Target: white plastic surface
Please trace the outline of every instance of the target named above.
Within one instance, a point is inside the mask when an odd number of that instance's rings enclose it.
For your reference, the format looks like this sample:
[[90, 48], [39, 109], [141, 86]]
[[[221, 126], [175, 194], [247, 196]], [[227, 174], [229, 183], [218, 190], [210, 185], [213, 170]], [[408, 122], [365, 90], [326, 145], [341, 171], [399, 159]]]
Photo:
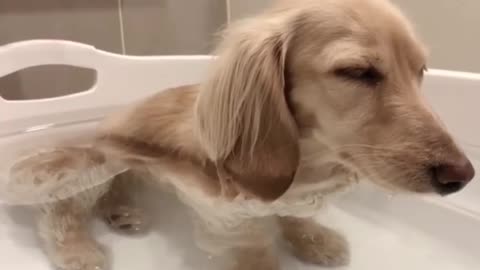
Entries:
[[[131, 57], [104, 52], [87, 45], [66, 41], [39, 40], [17, 43], [0, 47], [0, 77], [26, 67], [48, 64], [66, 64], [96, 69], [98, 73], [98, 82], [93, 88], [86, 92], [69, 96], [42, 100], [13, 102], [0, 100], [0, 151], [3, 155], [19, 146], [25, 150], [36, 145], [48, 145], [60, 141], [66, 142], [88, 140], [100, 118], [114, 107], [137, 100], [167, 87], [198, 82], [206, 75], [207, 67], [213, 58], [208, 56]], [[396, 197], [392, 199], [368, 187], [362, 188], [335, 203], [333, 207], [324, 213], [319, 213], [318, 218], [334, 225], [347, 235], [352, 245], [352, 266], [345, 268], [351, 270], [423, 270], [427, 269], [444, 270], [480, 270], [480, 182], [478, 178], [463, 192], [446, 199], [409, 197]], [[157, 204], [157, 224], [150, 234], [136, 238], [119, 236], [107, 230], [103, 224], [97, 224], [96, 231], [99, 241], [110, 249], [113, 260], [112, 270], [156, 270], [160, 269], [177, 270], [210, 270], [217, 260], [196, 249], [193, 244], [188, 217], [172, 196], [164, 195]], [[480, 75], [437, 70], [431, 70], [427, 75], [424, 90], [434, 108], [443, 119], [454, 135], [465, 146], [480, 173], [480, 134], [480, 128], [475, 121], [480, 113]], [[32, 224], [33, 218], [28, 209], [0, 205], [0, 269], [39, 270], [52, 269], [41, 250]], [[318, 269], [311, 266], [304, 266], [285, 254], [283, 258], [285, 269], [293, 270]]]
[[5, 121], [27, 118], [34, 115], [38, 116], [82, 110], [96, 109], [108, 106], [122, 105], [160, 90], [180, 84], [189, 84], [197, 82], [204, 77], [211, 56], [159, 56], [149, 57], [127, 56], [115, 54], [96, 49], [92, 46], [69, 41], [49, 40], [34, 40], [14, 43], [0, 47], [0, 77], [28, 67], [52, 64], [59, 64], [90, 68], [97, 71], [97, 84], [92, 88], [85, 92], [64, 97], [30, 101], [10, 101], [0, 100], [0, 124]]

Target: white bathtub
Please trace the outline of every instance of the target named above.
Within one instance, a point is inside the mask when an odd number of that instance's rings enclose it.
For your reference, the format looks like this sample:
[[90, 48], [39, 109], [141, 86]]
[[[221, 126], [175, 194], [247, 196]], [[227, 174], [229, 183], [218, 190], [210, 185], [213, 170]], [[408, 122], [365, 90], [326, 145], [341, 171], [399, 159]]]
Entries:
[[[90, 46], [66, 41], [37, 40], [11, 44], [0, 48], [0, 77], [27, 67], [48, 64], [65, 64], [96, 69], [98, 73], [97, 84], [89, 91], [69, 96], [42, 100], [11, 102], [0, 99], [0, 152], [5, 160], [20, 147], [24, 150], [34, 147], [50, 145], [59, 141], [78, 141], [79, 137], [88, 140], [98, 120], [111, 109], [171, 86], [199, 82], [205, 75], [206, 69], [212, 58], [207, 56], [136, 57], [116, 55], [98, 50]], [[326, 223], [334, 225], [347, 235], [352, 245], [352, 264], [344, 269], [361, 270], [423, 270], [427, 269], [444, 270], [480, 270], [480, 181], [474, 181], [465, 191], [443, 199], [398, 196], [392, 198], [370, 186], [360, 186], [353, 192], [339, 199], [317, 217]], [[196, 249], [193, 244], [188, 217], [176, 200], [169, 195], [165, 195], [158, 204], [160, 214], [152, 232], [140, 237], [117, 236], [100, 223], [94, 225], [99, 241], [107, 247], [111, 254], [113, 270], [160, 270], [191, 270], [212, 269], [217, 260]], [[480, 75], [437, 70], [430, 70], [427, 75], [424, 89], [430, 101], [455, 136], [470, 155], [478, 172], [480, 172], [480, 127], [475, 125], [480, 113]], [[32, 224], [32, 217], [28, 209], [0, 204], [0, 269], [43, 270], [52, 269], [40, 248]], [[303, 266], [285, 253], [283, 269], [319, 269], [311, 266]]]

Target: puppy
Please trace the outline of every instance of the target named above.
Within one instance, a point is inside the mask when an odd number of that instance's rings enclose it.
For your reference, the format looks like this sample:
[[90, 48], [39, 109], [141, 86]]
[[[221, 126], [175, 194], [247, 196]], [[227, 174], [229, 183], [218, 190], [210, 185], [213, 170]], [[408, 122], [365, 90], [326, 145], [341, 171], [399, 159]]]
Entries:
[[[168, 89], [113, 116], [104, 122], [91, 149], [97, 157], [97, 165], [119, 162], [126, 165], [129, 170], [108, 181], [63, 200], [41, 205], [40, 230], [50, 256], [56, 266], [66, 270], [90, 270], [106, 267], [104, 255], [88, 232], [88, 221], [94, 212], [100, 213], [117, 229], [134, 231], [142, 229], [143, 215], [132, 201], [130, 191], [140, 180], [170, 185], [193, 213], [197, 244], [208, 252], [232, 255], [232, 270], [280, 269], [272, 248], [272, 235], [267, 228], [274, 220], [295, 256], [305, 262], [326, 266], [339, 266], [349, 263], [348, 244], [342, 236], [330, 228], [315, 223], [311, 218], [322, 205], [326, 196], [347, 187], [359, 179], [367, 179], [389, 190], [446, 195], [460, 190], [475, 176], [472, 165], [425, 102], [420, 89], [426, 66], [426, 52], [409, 23], [388, 0], [301, 0], [296, 1], [282, 1], [261, 15], [229, 26], [218, 48], [218, 57], [208, 78], [200, 84]], [[61, 162], [57, 160], [55, 170], [72, 172], [75, 162]], [[71, 161], [79, 158], [75, 148], [71, 148], [62, 156]]]

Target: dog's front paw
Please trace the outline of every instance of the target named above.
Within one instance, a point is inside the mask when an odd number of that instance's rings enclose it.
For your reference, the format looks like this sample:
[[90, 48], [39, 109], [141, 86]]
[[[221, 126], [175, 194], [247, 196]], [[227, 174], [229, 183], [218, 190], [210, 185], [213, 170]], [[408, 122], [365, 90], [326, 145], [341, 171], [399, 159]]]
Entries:
[[284, 230], [284, 237], [293, 254], [300, 260], [306, 263], [314, 264], [326, 267], [336, 267], [348, 265], [350, 261], [350, 251], [348, 242], [344, 237], [335, 231], [319, 224], [308, 223], [306, 224], [295, 224], [299, 226], [294, 229]]
[[68, 245], [60, 245], [50, 250], [50, 255], [54, 263], [59, 270], [106, 270], [107, 268], [106, 258], [102, 250], [98, 247], [96, 243], [88, 241], [83, 241], [81, 242], [71, 243]]
[[147, 216], [143, 210], [135, 207], [125, 206], [120, 206], [109, 210], [104, 217], [108, 225], [114, 229], [121, 232], [133, 234], [134, 233], [139, 233], [147, 231], [150, 221]]

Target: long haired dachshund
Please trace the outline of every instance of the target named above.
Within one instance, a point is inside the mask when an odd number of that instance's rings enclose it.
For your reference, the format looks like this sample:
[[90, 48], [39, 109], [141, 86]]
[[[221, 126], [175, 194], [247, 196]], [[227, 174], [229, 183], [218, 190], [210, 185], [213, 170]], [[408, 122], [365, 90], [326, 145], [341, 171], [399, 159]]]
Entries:
[[[131, 188], [143, 181], [167, 184], [175, 190], [180, 200], [190, 207], [194, 218], [196, 242], [201, 248], [214, 253], [231, 255], [232, 269], [245, 270], [270, 270], [280, 269], [272, 245], [273, 234], [269, 228], [274, 224], [288, 244], [293, 254], [303, 261], [324, 266], [339, 266], [349, 263], [349, 248], [345, 238], [332, 229], [316, 223], [311, 218], [321, 207], [327, 195], [340, 191], [361, 179], [366, 179], [389, 190], [419, 193], [435, 193], [446, 195], [460, 190], [474, 177], [474, 170], [470, 162], [428, 106], [420, 90], [426, 66], [426, 51], [406, 19], [388, 0], [300, 0], [283, 1], [258, 16], [238, 22], [228, 27], [218, 48], [210, 75], [203, 83], [165, 90], [110, 117], [102, 124], [92, 148], [71, 147], [63, 149], [47, 161], [49, 170], [63, 177], [90, 166], [117, 163], [124, 164], [129, 170], [100, 185], [59, 201], [42, 204], [39, 224], [40, 232], [49, 255], [56, 266], [65, 270], [91, 270], [106, 267], [104, 255], [88, 231], [88, 220], [96, 213], [103, 215], [114, 228], [133, 232], [142, 229], [144, 215], [131, 199]], [[80, 162], [86, 155], [90, 163]]]

